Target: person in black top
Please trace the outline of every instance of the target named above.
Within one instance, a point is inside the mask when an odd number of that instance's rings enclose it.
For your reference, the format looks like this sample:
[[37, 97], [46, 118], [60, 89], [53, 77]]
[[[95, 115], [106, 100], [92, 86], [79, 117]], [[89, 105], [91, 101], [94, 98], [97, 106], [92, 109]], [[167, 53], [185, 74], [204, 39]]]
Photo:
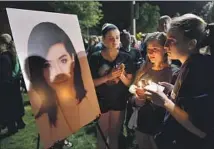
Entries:
[[211, 142], [213, 142], [213, 137], [214, 119], [212, 115], [214, 112], [214, 70], [209, 67], [213, 64], [213, 59], [209, 56], [199, 55], [199, 48], [212, 44], [213, 30], [214, 26], [206, 23], [202, 18], [192, 14], [186, 14], [182, 16], [177, 17], [172, 20], [170, 28], [167, 34], [167, 40], [165, 44], [169, 58], [172, 59], [178, 59], [182, 64], [178, 77], [174, 86], [169, 84], [165, 83], [165, 87], [172, 91], [170, 97], [169, 97], [163, 92], [159, 90], [155, 91], [147, 88], [147, 98], [151, 98], [153, 103], [166, 109], [168, 112], [164, 120], [164, 124], [161, 131], [155, 137], [156, 142], [159, 149], [206, 149], [207, 147], [211, 148]]
[[139, 69], [141, 65], [144, 61], [144, 59], [143, 59], [139, 50], [133, 47], [131, 47], [131, 37], [130, 33], [125, 30], [124, 29], [121, 33], [120, 37], [121, 41], [121, 46], [120, 50], [121, 50], [129, 54], [131, 57], [134, 64], [134, 72], [135, 72]]
[[13, 88], [12, 79], [13, 81], [12, 75], [13, 67], [12, 56], [11, 52], [8, 51], [7, 46], [0, 43], [0, 94], [1, 98], [0, 109], [0, 125], [1, 125], [4, 127], [2, 128], [7, 127], [8, 131], [7, 133], [10, 134], [16, 133], [18, 131], [15, 124], [14, 119], [15, 115], [17, 115], [17, 113], [12, 112], [10, 106], [12, 102], [13, 104], [14, 99], [12, 95], [14, 93], [12, 89]]
[[23, 102], [22, 95], [20, 91], [20, 78], [21, 72], [17, 55], [15, 49], [14, 43], [11, 36], [9, 34], [5, 33], [0, 35], [0, 66], [0, 89], [2, 100], [0, 101], [6, 101], [1, 103], [0, 122], [3, 120], [3, 125], [7, 126], [8, 130], [8, 131], [7, 135], [12, 134], [25, 127], [25, 124], [22, 118], [24, 115], [24, 107]]
[[[128, 54], [123, 52], [119, 50], [120, 38], [120, 33], [118, 29], [115, 25], [111, 24], [107, 24], [102, 30], [103, 42], [106, 48], [100, 51], [93, 53], [89, 60], [89, 63], [94, 83], [96, 90], [101, 111], [101, 116], [99, 119], [99, 124], [105, 136], [109, 138], [109, 145], [111, 149], [118, 149], [118, 138], [124, 118], [124, 112], [127, 102], [126, 97], [128, 93], [128, 87], [132, 80], [133, 64], [131, 58]], [[98, 149], [104, 149], [105, 145], [98, 131]]]

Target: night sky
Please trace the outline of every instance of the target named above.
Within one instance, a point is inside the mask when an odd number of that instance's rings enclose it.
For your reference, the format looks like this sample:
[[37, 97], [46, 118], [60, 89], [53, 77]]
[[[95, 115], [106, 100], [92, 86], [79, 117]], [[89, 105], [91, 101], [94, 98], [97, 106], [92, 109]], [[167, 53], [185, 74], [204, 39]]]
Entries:
[[[131, 6], [132, 2], [130, 1], [102, 1], [102, 9], [104, 14], [104, 18], [102, 19], [98, 28], [102, 26], [104, 23], [108, 22], [113, 23], [119, 27], [121, 29], [126, 29], [130, 27], [131, 17], [130, 13], [131, 11]], [[160, 7], [160, 11], [161, 15], [165, 15], [166, 14], [172, 17], [173, 16], [178, 12], [182, 14], [190, 12], [200, 12], [201, 7], [207, 2], [201, 1], [194, 2], [192, 1], [149, 1], [147, 2], [153, 5], [157, 5]], [[5, 11], [3, 11], [5, 7], [18, 8], [23, 9], [36, 10], [49, 11], [53, 11], [53, 10], [48, 4], [48, 2], [42, 1], [21, 1], [11, 2], [12, 1], [5, 2], [1, 1], [0, 4], [1, 11], [0, 16], [1, 20], [0, 27], [0, 32], [9, 32], [9, 29], [7, 17]], [[137, 3], [143, 4], [146, 1], [138, 1]]]
[[[131, 19], [130, 11], [132, 2], [130, 1], [125, 1], [127, 2], [121, 1], [116, 1], [118, 2], [112, 1], [104, 1], [106, 2], [101, 2], [103, 5], [102, 10], [103, 8], [104, 16], [105, 14], [103, 21], [102, 19], [101, 24], [108, 22], [115, 23], [120, 29], [125, 28], [129, 28]], [[202, 1], [157, 1], [147, 1], [147, 3], [149, 3], [153, 5], [158, 5], [160, 8], [160, 14], [163, 15], [168, 15], [172, 17], [178, 12], [182, 15], [182, 14], [192, 12], [199, 12], [206, 2]], [[141, 5], [146, 2], [139, 1], [135, 1]], [[120, 8], [120, 12], [119, 10]]]
[[149, 2], [149, 3], [158, 5], [160, 7], [160, 11], [161, 15], [167, 14], [171, 16], [172, 17], [176, 12], [180, 12], [178, 13], [182, 14], [195, 11], [195, 12], [199, 12], [204, 5], [204, 4], [208, 3], [204, 1], [152, 1], [154, 2]]

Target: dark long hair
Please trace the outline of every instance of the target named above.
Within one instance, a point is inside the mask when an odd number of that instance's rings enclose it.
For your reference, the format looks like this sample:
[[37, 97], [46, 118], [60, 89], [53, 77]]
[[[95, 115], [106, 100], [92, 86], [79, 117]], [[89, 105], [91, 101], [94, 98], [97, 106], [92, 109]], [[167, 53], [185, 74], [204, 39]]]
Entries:
[[46, 62], [45, 58], [47, 54], [49, 48], [53, 45], [59, 43], [63, 43], [65, 46], [67, 51], [70, 55], [74, 54], [75, 59], [74, 78], [74, 85], [76, 92], [76, 98], [79, 102], [79, 104], [86, 95], [86, 90], [85, 90], [82, 78], [80, 66], [78, 57], [71, 41], [66, 33], [59, 27], [56, 24], [48, 22], [43, 22], [41, 23], [36, 25], [32, 30], [29, 37], [28, 44], [28, 57], [25, 63], [26, 72], [28, 77], [31, 82], [33, 89], [39, 93], [42, 92], [42, 94], [39, 94], [44, 100], [43, 106], [35, 117], [37, 118], [43, 114], [43, 113], [47, 112], [49, 118], [50, 124], [54, 125], [56, 124], [57, 104], [56, 102], [58, 97], [56, 95], [55, 91], [47, 84], [43, 75], [44, 62], [45, 63]]

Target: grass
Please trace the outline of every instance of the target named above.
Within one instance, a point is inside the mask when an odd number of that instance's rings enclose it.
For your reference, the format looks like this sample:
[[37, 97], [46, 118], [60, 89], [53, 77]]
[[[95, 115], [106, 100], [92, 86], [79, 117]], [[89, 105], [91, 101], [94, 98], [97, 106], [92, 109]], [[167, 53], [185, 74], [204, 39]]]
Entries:
[[26, 124], [26, 125], [25, 129], [20, 130], [19, 132], [9, 137], [5, 138], [1, 140], [1, 149], [31, 149], [35, 148], [36, 144], [37, 136], [37, 130], [35, 125], [35, 121], [32, 115], [31, 108], [30, 106], [25, 106], [25, 113], [24, 120]]
[[[34, 117], [33, 116], [27, 95], [23, 95], [24, 99], [25, 111], [24, 122], [26, 123], [26, 127], [15, 134], [13, 135], [0, 140], [0, 149], [36, 149], [37, 143], [37, 135], [38, 135]], [[73, 143], [73, 147], [71, 147], [71, 149], [96, 149], [96, 129], [94, 124], [89, 124], [81, 129], [76, 133], [67, 138]], [[128, 148], [130, 149], [134, 149], [137, 147], [132, 145]], [[40, 149], [43, 149], [41, 142], [40, 144]], [[121, 142], [126, 143], [125, 139]], [[65, 149], [69, 149], [69, 148], [65, 148]]]

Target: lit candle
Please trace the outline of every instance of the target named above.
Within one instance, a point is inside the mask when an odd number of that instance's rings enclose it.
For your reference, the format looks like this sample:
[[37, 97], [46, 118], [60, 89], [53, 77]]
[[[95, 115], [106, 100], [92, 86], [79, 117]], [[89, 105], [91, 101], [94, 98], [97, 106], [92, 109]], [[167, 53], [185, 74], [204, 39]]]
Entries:
[[148, 84], [150, 84], [146, 86], [145, 89], [148, 89], [152, 91], [157, 92], [158, 90], [161, 91], [162, 91], [166, 88], [162, 86], [157, 84], [156, 83], [151, 81], [152, 80], [148, 80]]
[[149, 80], [147, 81], [149, 85], [152, 84], [152, 80]]
[[156, 84], [152, 82], [150, 82], [149, 85], [148, 85], [144, 88], [155, 92], [158, 90], [158, 89]]
[[139, 88], [142, 89], [143, 88], [143, 84], [141, 79], [139, 82], [138, 80], [138, 84], [137, 82]]
[[144, 79], [140, 79], [142, 80], [138, 81], [137, 85], [139, 89], [140, 87], [141, 89], [147, 85], [148, 83], [148, 81]]

